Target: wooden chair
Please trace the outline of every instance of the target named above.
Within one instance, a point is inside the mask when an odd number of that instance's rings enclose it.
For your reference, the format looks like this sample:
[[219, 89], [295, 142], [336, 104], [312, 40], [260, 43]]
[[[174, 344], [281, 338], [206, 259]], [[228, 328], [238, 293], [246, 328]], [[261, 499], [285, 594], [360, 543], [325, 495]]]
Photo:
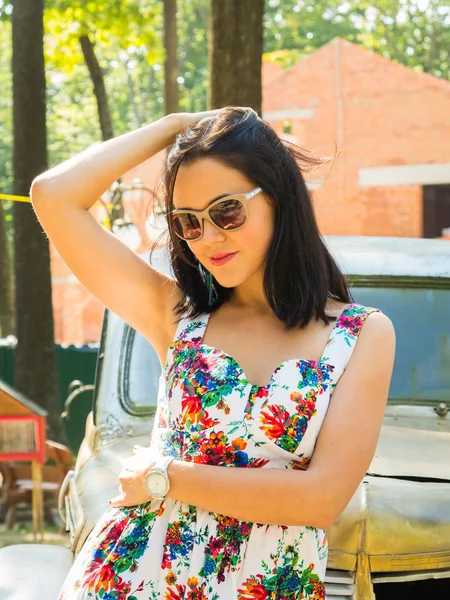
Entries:
[[[2, 483], [0, 490], [0, 517], [4, 519], [7, 529], [11, 529], [16, 521], [19, 504], [24, 503], [31, 506], [32, 498], [32, 481], [31, 464], [22, 462], [5, 462], [0, 464], [0, 468]], [[44, 518], [50, 524], [55, 524], [52, 509], [58, 506], [58, 498], [60, 487], [67, 473], [73, 466], [73, 458], [69, 449], [65, 446], [54, 441], [46, 440], [46, 462], [42, 469], [42, 486], [44, 502]]]

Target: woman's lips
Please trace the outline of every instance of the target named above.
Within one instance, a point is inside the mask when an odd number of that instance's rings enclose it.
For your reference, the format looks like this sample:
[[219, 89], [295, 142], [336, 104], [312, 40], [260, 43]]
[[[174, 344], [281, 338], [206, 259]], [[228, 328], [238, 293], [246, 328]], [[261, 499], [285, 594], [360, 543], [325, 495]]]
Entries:
[[220, 258], [215, 258], [211, 257], [210, 259], [211, 263], [215, 266], [220, 266], [225, 264], [231, 260], [238, 253], [236, 252], [232, 253], [231, 253], [224, 255], [218, 257]]

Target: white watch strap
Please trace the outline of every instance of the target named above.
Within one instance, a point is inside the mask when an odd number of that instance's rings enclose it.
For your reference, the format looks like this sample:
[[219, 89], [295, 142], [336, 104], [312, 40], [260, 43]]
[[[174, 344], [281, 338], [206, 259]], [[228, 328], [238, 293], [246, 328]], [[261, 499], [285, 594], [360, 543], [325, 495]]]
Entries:
[[173, 456], [165, 456], [160, 459], [157, 462], [154, 466], [154, 468], [160, 469], [166, 471], [168, 466], [170, 463], [175, 457]]

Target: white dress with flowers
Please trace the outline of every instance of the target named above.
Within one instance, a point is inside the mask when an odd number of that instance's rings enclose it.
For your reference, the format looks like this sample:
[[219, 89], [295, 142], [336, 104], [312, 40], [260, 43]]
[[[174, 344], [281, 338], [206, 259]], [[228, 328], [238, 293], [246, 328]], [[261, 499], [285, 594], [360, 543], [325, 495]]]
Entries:
[[[85, 542], [64, 583], [58, 600], [100, 599], [105, 600], [253, 600], [326, 599], [324, 580], [328, 551], [326, 531], [310, 526], [270, 525], [231, 518], [168, 498], [163, 501], [155, 499], [132, 508], [110, 508], [103, 515]], [[336, 321], [320, 362], [301, 358], [286, 360], [275, 369], [267, 386], [252, 385], [235, 359], [219, 349], [201, 342], [210, 315], [181, 319], [163, 371], [151, 444], [162, 455], [174, 455], [181, 460], [232, 468], [272, 468], [306, 470], [311, 460], [318, 435], [335, 387], [351, 356], [366, 317], [379, 309], [351, 303]], [[300, 497], [297, 510], [303, 510]]]

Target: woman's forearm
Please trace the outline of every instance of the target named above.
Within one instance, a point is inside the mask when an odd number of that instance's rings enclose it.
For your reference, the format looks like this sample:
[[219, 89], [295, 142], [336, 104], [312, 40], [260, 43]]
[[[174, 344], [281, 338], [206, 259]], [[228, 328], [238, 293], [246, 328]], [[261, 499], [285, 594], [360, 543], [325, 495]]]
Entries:
[[[52, 202], [89, 210], [113, 183], [123, 174], [165, 148], [172, 143], [180, 129], [180, 124], [175, 115], [168, 115], [160, 119], [138, 129], [90, 147], [62, 163], [48, 170], [36, 177], [32, 184], [31, 197], [33, 202], [33, 195], [37, 196], [45, 202]], [[38, 188], [40, 193], [34, 194]]]
[[329, 520], [328, 511], [322, 486], [318, 485], [312, 473], [297, 470], [262, 468], [231, 468], [185, 462], [175, 459], [168, 466], [170, 485], [168, 497], [206, 510], [242, 520], [273, 525], [327, 527]]

